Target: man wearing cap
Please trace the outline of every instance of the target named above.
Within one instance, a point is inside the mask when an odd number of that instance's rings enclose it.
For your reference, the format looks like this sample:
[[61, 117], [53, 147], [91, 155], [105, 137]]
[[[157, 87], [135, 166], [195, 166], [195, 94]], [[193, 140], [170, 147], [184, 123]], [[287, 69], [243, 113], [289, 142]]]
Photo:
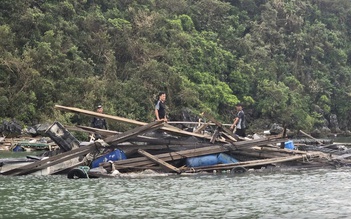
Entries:
[[231, 130], [235, 130], [235, 134], [236, 134], [241, 137], [246, 137], [245, 128], [246, 130], [246, 122], [245, 115], [243, 110], [243, 106], [241, 103], [237, 103], [239, 104], [236, 104], [237, 115], [231, 127], [230, 128]]
[[[91, 124], [92, 127], [94, 128], [103, 129], [107, 129], [107, 124], [105, 119], [104, 118], [94, 117], [93, 118]], [[103, 109], [102, 105], [98, 105], [96, 111], [97, 112], [102, 114], [103, 113]], [[96, 133], [93, 135], [95, 135], [95, 139], [100, 139], [101, 137], [102, 136]]]

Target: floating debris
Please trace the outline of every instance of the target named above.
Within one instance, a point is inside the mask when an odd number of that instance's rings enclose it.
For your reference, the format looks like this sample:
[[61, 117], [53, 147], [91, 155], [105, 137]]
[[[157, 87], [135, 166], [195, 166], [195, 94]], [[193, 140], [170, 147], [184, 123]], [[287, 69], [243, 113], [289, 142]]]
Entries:
[[[191, 132], [183, 130], [161, 121], [146, 123], [121, 117], [103, 114], [81, 109], [56, 105], [56, 109], [114, 120], [137, 126], [123, 133], [110, 130], [105, 130], [82, 126], [72, 127], [65, 127], [57, 121], [45, 132], [60, 148], [58, 153], [49, 157], [41, 158], [34, 162], [1, 172], [5, 175], [12, 175], [41, 174], [46, 175], [68, 173], [68, 178], [114, 177], [138, 177], [147, 175], [156, 176], [163, 176], [188, 174], [225, 172], [234, 173], [243, 173], [250, 169], [260, 169], [269, 167], [284, 168], [319, 168], [349, 165], [348, 156], [343, 157], [336, 153], [332, 154], [320, 148], [341, 151], [340, 147], [336, 148], [319, 144], [319, 150], [300, 150], [300, 146], [294, 145], [294, 141], [279, 135], [267, 135], [261, 136], [255, 135], [255, 139], [241, 138], [235, 135], [222, 124], [207, 113], [201, 114], [210, 121], [203, 126], [215, 126], [213, 133], [203, 132], [202, 124]], [[79, 142], [67, 129], [89, 133], [99, 133], [103, 138], [92, 142]]]

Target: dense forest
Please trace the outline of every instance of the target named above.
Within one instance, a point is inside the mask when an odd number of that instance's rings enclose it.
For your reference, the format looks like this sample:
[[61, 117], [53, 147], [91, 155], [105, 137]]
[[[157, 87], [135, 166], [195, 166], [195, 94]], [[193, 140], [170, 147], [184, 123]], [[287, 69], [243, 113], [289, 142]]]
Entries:
[[[151, 121], [158, 91], [166, 91], [168, 112], [171, 120], [182, 120], [184, 111], [197, 115], [203, 111], [210, 112], [223, 122], [230, 123], [234, 115], [234, 105], [241, 101], [244, 105], [250, 127], [264, 127], [275, 122], [293, 129], [311, 130], [317, 127], [330, 127], [330, 117], [337, 117], [341, 130], [351, 129], [351, 0], [164, 0], [1, 0], [0, 8], [0, 119], [15, 119], [29, 125], [45, 121], [59, 120], [65, 123], [74, 122], [74, 115], [61, 113], [54, 109], [55, 104], [93, 110], [97, 104], [103, 104], [106, 113], [143, 121]], [[77, 116], [76, 120], [84, 123], [88, 119]], [[112, 128], [123, 128], [122, 124], [112, 124]]]

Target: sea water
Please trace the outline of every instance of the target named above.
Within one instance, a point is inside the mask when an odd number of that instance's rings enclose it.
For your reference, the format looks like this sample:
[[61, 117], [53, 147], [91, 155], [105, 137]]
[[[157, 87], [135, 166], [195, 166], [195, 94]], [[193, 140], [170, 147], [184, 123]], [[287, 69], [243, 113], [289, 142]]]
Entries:
[[351, 188], [351, 172], [349, 168], [333, 169], [306, 170], [283, 172], [249, 172], [242, 174], [219, 173], [182, 176], [119, 178], [79, 179], [75, 180], [69, 179], [64, 175], [44, 176], [18, 176], [14, 177], [0, 176], [0, 218], [158, 218], [312, 218], [334, 218], [351, 218], [351, 204], [350, 200]]

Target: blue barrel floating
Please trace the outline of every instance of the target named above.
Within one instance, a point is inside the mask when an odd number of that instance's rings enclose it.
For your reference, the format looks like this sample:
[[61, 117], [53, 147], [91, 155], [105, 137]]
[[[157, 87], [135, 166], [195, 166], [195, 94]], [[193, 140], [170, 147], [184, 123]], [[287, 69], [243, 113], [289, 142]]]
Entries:
[[99, 167], [99, 164], [104, 162], [113, 161], [122, 160], [126, 159], [126, 155], [125, 154], [122, 150], [117, 149], [107, 154], [96, 159], [92, 162], [91, 167], [94, 168]]
[[187, 166], [190, 167], [196, 167], [207, 166], [214, 165], [218, 164], [218, 161], [217, 154], [211, 154], [213, 155], [208, 155], [195, 157], [187, 158], [186, 163]]
[[189, 158], [186, 159], [186, 165], [189, 167], [196, 167], [209, 166], [213, 165], [220, 164], [237, 163], [238, 161], [232, 157], [224, 153], [219, 153], [221, 154], [214, 154], [202, 156], [195, 157]]
[[235, 163], [239, 162], [239, 161], [229, 155], [224, 153], [219, 153], [217, 157], [218, 157], [218, 163], [223, 164]]
[[290, 141], [285, 142], [284, 145], [285, 145], [284, 148], [287, 149], [294, 150], [295, 148], [294, 143], [293, 145], [293, 141], [290, 140]]

